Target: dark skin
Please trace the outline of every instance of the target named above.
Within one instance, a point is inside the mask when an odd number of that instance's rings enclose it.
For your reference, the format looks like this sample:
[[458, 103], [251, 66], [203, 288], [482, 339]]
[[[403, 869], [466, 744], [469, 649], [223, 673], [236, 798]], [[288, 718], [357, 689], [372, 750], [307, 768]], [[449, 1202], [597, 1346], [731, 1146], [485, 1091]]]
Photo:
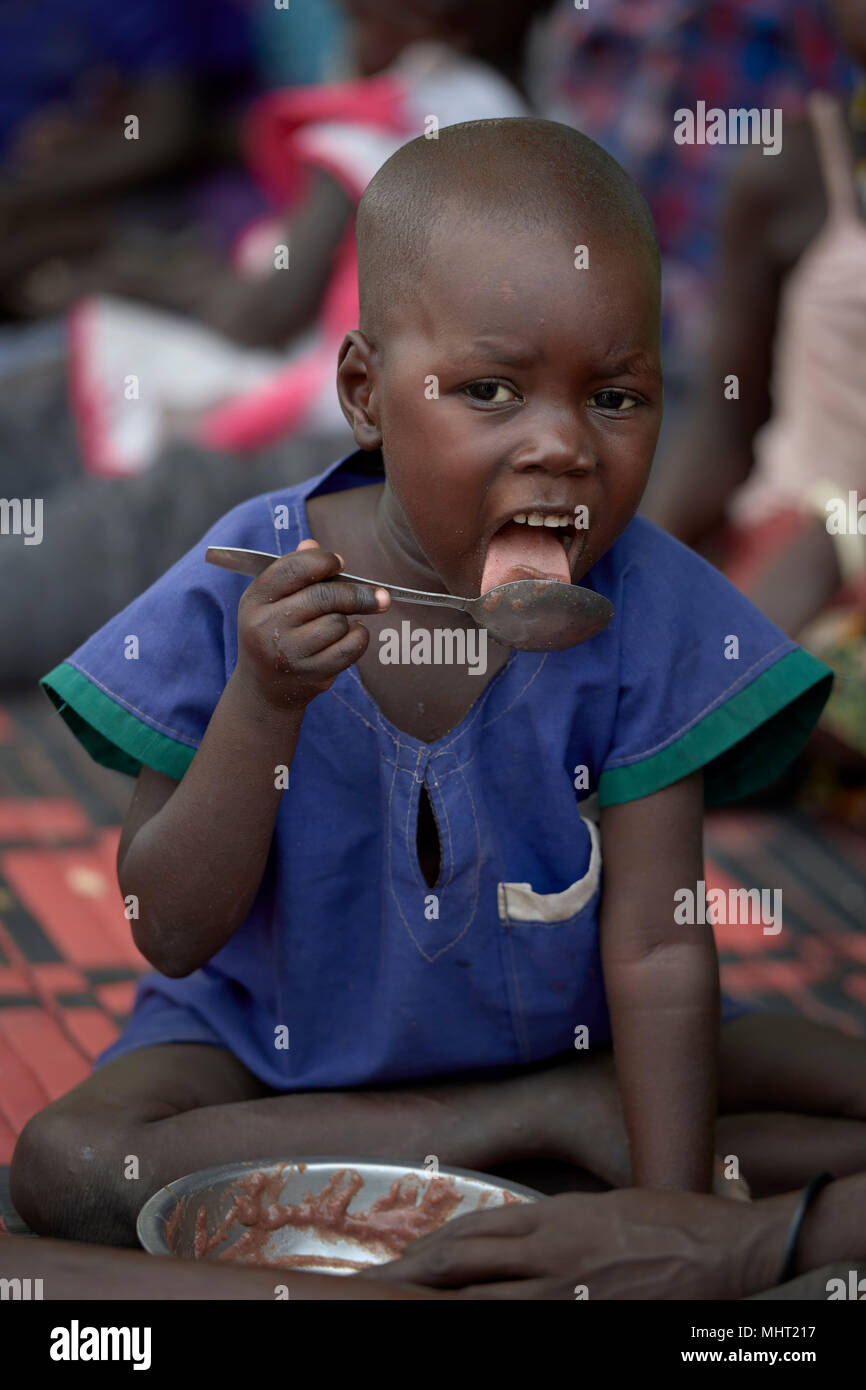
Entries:
[[[700, 544], [721, 523], [727, 498], [748, 477], [753, 464], [752, 443], [757, 430], [769, 418], [771, 407], [769, 387], [781, 289], [786, 278], [821, 227], [828, 210], [811, 127], [804, 121], [786, 124], [782, 150], [777, 157], [765, 158], [757, 148], [746, 147], [734, 166], [722, 221], [720, 255], [710, 341], [700, 394], [692, 414], [667, 457], [659, 461], [643, 511], [689, 544]], [[738, 401], [725, 400], [722, 386], [726, 374], [737, 374], [740, 392]], [[860, 133], [854, 151], [866, 155], [866, 134]]]
[[452, 1299], [456, 1295], [434, 1292], [394, 1281], [369, 1283], [364, 1276], [352, 1279], [280, 1269], [252, 1268], [206, 1260], [183, 1259], [78, 1242], [6, 1235], [0, 1241], [0, 1278], [20, 1278], [20, 1268], [34, 1266], [36, 1273], [24, 1277], [44, 1279], [45, 1300], [106, 1301], [128, 1300], [165, 1301], [276, 1301], [286, 1288], [290, 1301], [408, 1301]]
[[[401, 666], [398, 680], [394, 680], [394, 669], [379, 662], [379, 634], [385, 628], [398, 626], [403, 619], [410, 619], [413, 631], [435, 629], [437, 612], [442, 627], [442, 611], [400, 605], [364, 619], [371, 640], [356, 663], [362, 681], [385, 716], [399, 728], [430, 744], [457, 725], [512, 654], [509, 649], [488, 640], [486, 676], [470, 676], [467, 668], [456, 666]], [[397, 578], [401, 563], [395, 556], [387, 554], [378, 536], [383, 499], [381, 484], [311, 499], [307, 507], [310, 524], [323, 550], [332, 550], [339, 544], [346, 571], [423, 589], [430, 580], [430, 591], [445, 592], [441, 581], [426, 572], [424, 584]], [[447, 611], [447, 626], [454, 629], [474, 627], [466, 615], [455, 609]]]
[[[387, 328], [387, 350], [356, 330], [347, 335], [339, 356], [338, 392], [358, 445], [369, 450], [384, 448], [387, 483], [363, 490], [361, 523], [356, 522], [359, 492], [310, 500], [310, 525], [325, 548], [339, 547], [349, 570], [421, 589], [469, 596], [479, 593], [487, 544], [506, 518], [534, 504], [551, 504], [569, 512], [585, 502], [594, 521], [589, 531], [578, 531], [568, 559], [576, 583], [630, 520], [646, 476], [661, 409], [661, 383], [653, 347], [653, 281], [638, 273], [619, 297], [638, 296], [642, 316], [636, 329], [623, 302], [603, 301], [596, 281], [621, 274], [617, 258], [577, 296], [572, 261], [563, 239], [494, 237], [488, 228], [452, 234], [447, 255], [433, 259], [420, 293]], [[480, 693], [481, 680], [454, 666], [431, 667], [414, 689], [402, 670], [397, 683], [372, 644], [358, 671], [382, 709], [400, 728], [430, 742], [458, 724]], [[581, 351], [556, 310], [556, 296], [567, 289], [578, 300], [573, 312], [593, 318], [584, 332], [600, 331], [599, 348]], [[489, 642], [488, 679], [504, 665], [509, 652]], [[411, 610], [412, 626], [437, 626], [422, 608]], [[432, 374], [438, 381], [438, 401], [425, 398], [425, 379]], [[391, 613], [369, 626], [374, 634], [398, 619]], [[448, 615], [449, 626], [472, 624], [456, 610]], [[427, 693], [423, 715], [417, 711], [417, 689]], [[429, 487], [432, 472], [442, 485]]]
[[[89, 97], [66, 109], [38, 111], [24, 120], [13, 135], [4, 171], [9, 180], [8, 195], [17, 194], [21, 211], [52, 205], [59, 198], [71, 199], [114, 191], [180, 167], [193, 151], [197, 125], [197, 104], [193, 89], [185, 78], [168, 73], [151, 76], [135, 82], [124, 81], [110, 72], [93, 72], [91, 76]], [[131, 112], [139, 118], [138, 139], [124, 139], [125, 118]]]
[[[510, 237], [487, 227], [443, 235], [422, 288], [376, 347], [359, 331], [346, 335], [337, 376], [340, 398], [360, 448], [383, 449], [388, 480], [361, 499], [362, 516], [332, 495], [311, 501], [308, 515], [323, 548], [309, 544], [274, 564], [246, 590], [239, 607], [239, 660], [190, 770], [175, 791], [157, 774], [142, 772], [118, 852], [120, 887], [142, 901], [135, 942], [157, 969], [182, 976], [212, 957], [247, 915], [262, 877], [278, 803], [272, 768], [291, 759], [306, 704], [353, 662], [382, 711], [399, 727], [429, 741], [454, 728], [480, 693], [480, 679], [449, 665], [427, 670], [422, 703], [417, 683], [378, 662], [368, 629], [349, 615], [364, 614], [373, 633], [385, 620], [370, 590], [325, 582], [343, 564], [372, 577], [442, 592], [478, 594], [487, 543], [512, 514], [544, 502], [570, 513], [581, 502], [589, 507], [591, 528], [577, 532], [568, 563], [576, 583], [629, 523], [645, 484], [661, 416], [657, 282], [649, 255], [625, 254], [598, 232], [593, 240], [593, 275], [574, 272], [572, 228]], [[711, 1187], [718, 1041], [718, 977], [711, 932], [671, 926], [673, 890], [701, 876], [701, 778], [697, 774], [649, 798], [605, 810], [601, 824], [609, 863], [600, 923], [616, 1055], [636, 1184], [707, 1191]], [[224, 794], [237, 766], [250, 770], [238, 798]], [[231, 897], [214, 912], [212, 883], [232, 884]], [[439, 379], [439, 400], [426, 400], [423, 382], [432, 373]], [[500, 651], [484, 679], [492, 679], [507, 657]]]
[[[394, 1280], [471, 1299], [574, 1300], [577, 1286], [584, 1286], [590, 1300], [742, 1299], [776, 1287], [798, 1194], [781, 1195], [756, 1202], [731, 1204], [707, 1195], [626, 1190], [601, 1195], [563, 1194], [534, 1205], [512, 1205], [459, 1218], [410, 1244], [402, 1258], [374, 1269], [362, 1281], [381, 1281], [384, 1290]], [[832, 1261], [859, 1261], [866, 1246], [866, 1179], [859, 1175], [825, 1187], [806, 1215], [797, 1245], [796, 1273], [822, 1269], [822, 1277], [790, 1297], [826, 1298], [826, 1267]]]
[[[375, 347], [362, 332], [349, 334], [342, 351], [337, 386], [360, 447], [384, 449], [387, 471], [372, 532], [352, 563], [378, 563], [375, 578], [469, 595], [479, 592], [486, 544], [504, 519], [539, 502], [567, 510], [587, 504], [592, 525], [577, 537], [568, 556], [572, 580], [577, 583], [629, 522], [643, 492], [662, 413], [655, 281], [649, 257], [609, 252], [600, 236], [593, 243], [594, 275], [575, 275], [566, 235], [495, 236], [489, 228], [475, 228], [451, 237], [447, 256], [434, 257], [418, 296], [387, 329], [387, 346]], [[719, 981], [710, 930], [672, 928], [668, 907], [677, 884], [700, 878], [702, 785], [697, 775], [658, 795], [602, 812], [602, 832], [608, 857], [600, 934], [635, 1182], [641, 1185], [709, 1190], [712, 1178], [712, 1117], [715, 1112]], [[448, 710], [442, 733], [464, 714], [479, 692], [476, 679], [447, 667], [434, 668], [423, 715], [416, 718], [415, 694], [403, 681], [389, 694], [394, 677], [368, 653], [358, 669], [382, 709], [398, 726], [427, 739], [436, 735], [435, 700]], [[430, 373], [438, 378], [439, 401], [427, 401], [422, 385]], [[325, 545], [336, 539], [317, 518], [310, 515]], [[688, 1146], [676, 1140], [684, 1131], [696, 1137]], [[686, 1055], [693, 1063], [685, 1076], [679, 1062]], [[327, 499], [318, 499], [320, 515], [330, 512]]]
[[[89, 99], [65, 110], [36, 112], [16, 131], [0, 184], [0, 241], [0, 289], [23, 312], [29, 312], [21, 297], [20, 277], [48, 256], [83, 255], [105, 246], [111, 230], [109, 200], [121, 191], [176, 172], [188, 165], [199, 143], [200, 105], [189, 81], [169, 73], [126, 84], [109, 73], [93, 74]], [[139, 139], [123, 139], [124, 116], [131, 112], [139, 116]]]
[[274, 229], [272, 244], [289, 246], [290, 264], [253, 277], [240, 274], [216, 255], [194, 244], [183, 247], [168, 243], [158, 255], [152, 245], [140, 248], [117, 244], [90, 265], [76, 266], [54, 262], [33, 273], [25, 284], [21, 298], [22, 306], [30, 312], [57, 312], [85, 294], [101, 292], [139, 298], [159, 307], [188, 315], [237, 343], [253, 348], [278, 349], [314, 320], [332, 273], [333, 259], [349, 224], [354, 202], [346, 190], [325, 170], [312, 169], [304, 195], [297, 208]]
[[[782, 288], [786, 278], [820, 230], [827, 213], [826, 197], [811, 125], [804, 121], [786, 123], [782, 152], [775, 158], [764, 158], [757, 148], [744, 150], [733, 171], [721, 228], [721, 247], [711, 333], [701, 388], [689, 417], [667, 455], [658, 460], [642, 511], [652, 520], [717, 562], [721, 557], [719, 535], [728, 502], [753, 471], [753, 438], [771, 414], [770, 379]], [[814, 519], [748, 587], [748, 597], [792, 637], [823, 609], [841, 583], [834, 548], [821, 518]], [[850, 24], [852, 52], [863, 61], [863, 5], [839, 1], [836, 19]], [[853, 158], [866, 158], [866, 131], [850, 130]], [[739, 379], [739, 400], [725, 400], [722, 383], [731, 372]], [[859, 34], [860, 51], [853, 50], [853, 34]]]
[[[575, 1283], [586, 1284], [590, 1299], [746, 1299], [776, 1284], [798, 1195], [791, 1193], [734, 1207], [711, 1196], [625, 1190], [602, 1195], [564, 1194], [533, 1206], [511, 1206], [461, 1218], [412, 1243], [403, 1258], [350, 1278], [219, 1265], [211, 1261], [180, 1260], [74, 1242], [7, 1236], [0, 1242], [0, 1277], [19, 1277], [23, 1267], [31, 1278], [44, 1278], [47, 1299], [273, 1300], [276, 1280], [289, 1286], [292, 1301], [350, 1299], [514, 1299], [573, 1300]], [[861, 1261], [866, 1257], [866, 1177], [860, 1175], [833, 1183], [820, 1194], [806, 1215], [797, 1248], [796, 1272], [821, 1271], [809, 1289], [799, 1288], [797, 1297], [826, 1298], [827, 1264]]]
[[[141, 299], [165, 309], [187, 314], [238, 343], [259, 348], [278, 348], [313, 321], [330, 277], [334, 254], [350, 222], [354, 201], [338, 182], [323, 170], [311, 170], [302, 201], [274, 232], [274, 243], [291, 247], [291, 270], [280, 268], [255, 279], [238, 273], [223, 259], [192, 241], [185, 247], [155, 233], [140, 245], [113, 234], [105, 199], [114, 192], [184, 168], [202, 146], [200, 103], [190, 85], [181, 79], [167, 76], [107, 92], [98, 120], [70, 112], [64, 119], [49, 115], [35, 117], [19, 135], [20, 150], [14, 182], [0, 183], [0, 225], [5, 231], [0, 269], [10, 307], [22, 317], [61, 312], [86, 293], [112, 293]], [[123, 139], [124, 113], [135, 112], [141, 122], [138, 140]]]

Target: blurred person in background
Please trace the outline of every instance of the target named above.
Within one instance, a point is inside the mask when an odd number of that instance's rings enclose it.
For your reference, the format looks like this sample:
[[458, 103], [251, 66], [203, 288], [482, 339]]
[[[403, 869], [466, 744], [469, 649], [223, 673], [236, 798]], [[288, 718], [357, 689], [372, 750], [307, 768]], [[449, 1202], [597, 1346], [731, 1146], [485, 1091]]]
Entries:
[[[696, 386], [696, 368], [706, 350], [712, 284], [725, 182], [737, 154], [737, 146], [674, 143], [674, 112], [684, 108], [694, 112], [699, 100], [709, 107], [782, 109], [785, 132], [788, 119], [802, 114], [810, 89], [852, 90], [855, 75], [835, 39], [826, 0], [654, 0], [593, 0], [585, 11], [564, 4], [553, 17], [544, 114], [576, 126], [603, 146], [634, 177], [652, 209], [663, 259], [663, 364], [665, 375], [665, 415], [657, 456], [642, 511], [646, 511], [665, 458], [666, 447]], [[771, 167], [779, 160], [765, 156], [758, 162]]]
[[[349, 439], [334, 388], [335, 355], [344, 335], [358, 320], [353, 213], [368, 180], [397, 147], [432, 126], [486, 117], [524, 115], [528, 107], [521, 74], [524, 50], [535, 20], [550, 8], [543, 0], [425, 0], [409, 8], [388, 0], [346, 0], [356, 79], [331, 86], [280, 90], [258, 100], [247, 115], [245, 139], [249, 162], [279, 210], [240, 239], [234, 265], [195, 248], [165, 267], [122, 254], [68, 271], [60, 296], [94, 285], [116, 293], [78, 299], [68, 315], [71, 350], [49, 379], [22, 372], [0, 384], [0, 494], [49, 497], [43, 545], [0, 545], [0, 583], [16, 583], [21, 597], [15, 612], [0, 615], [0, 673], [7, 684], [32, 681], [74, 638], [133, 599], [236, 501], [313, 473]], [[48, 308], [53, 286], [33, 276], [26, 290]], [[131, 295], [172, 308], [172, 314], [134, 301]], [[279, 12], [288, 26], [295, 11]]]
[[[527, 34], [541, 7], [530, 0], [476, 0], [467, 6], [454, 0], [426, 0], [408, 9], [389, 0], [347, 0], [357, 78], [320, 88], [288, 88], [262, 97], [247, 114], [245, 133], [246, 160], [278, 211], [254, 225], [236, 246], [233, 265], [196, 252], [181, 266], [117, 266], [113, 277], [103, 261], [97, 272], [101, 288], [113, 290], [115, 298], [83, 299], [73, 310], [71, 355], [80, 429], [88, 468], [111, 475], [144, 467], [168, 433], [187, 430], [211, 446], [245, 451], [297, 433], [330, 435], [344, 427], [333, 385], [333, 362], [343, 335], [357, 319], [356, 267], [353, 234], [354, 209], [372, 175], [399, 145], [434, 122], [445, 126], [464, 120], [525, 114], [529, 108], [522, 89], [521, 64]], [[133, 361], [150, 385], [133, 407], [117, 389], [117, 361]], [[132, 296], [177, 312], [171, 318], [133, 303]]]
[[[849, 496], [866, 499], [866, 80], [845, 107], [825, 93], [810, 98], [807, 120], [788, 123], [780, 157], [763, 160], [757, 150], [746, 151], [733, 172], [723, 224], [720, 266], [701, 391], [658, 476], [646, 514], [687, 543], [703, 549], [771, 619], [836, 669], [838, 678], [814, 746], [809, 795], [845, 818], [866, 827], [866, 533], [865, 506], [851, 527]], [[866, 79], [866, 0], [832, 0], [839, 38]], [[739, 397], [729, 400], [723, 385], [734, 374]]]
[[[8, 323], [32, 317], [32, 307], [20, 293], [22, 277], [47, 259], [93, 257], [118, 235], [151, 222], [171, 229], [191, 218], [212, 152], [211, 129], [254, 93], [253, 36], [245, 0], [75, 0], [20, 0], [0, 7], [0, 317]], [[19, 337], [5, 335], [9, 352], [19, 347], [16, 362], [21, 366], [28, 344]], [[124, 133], [130, 115], [139, 122], [135, 139]]]

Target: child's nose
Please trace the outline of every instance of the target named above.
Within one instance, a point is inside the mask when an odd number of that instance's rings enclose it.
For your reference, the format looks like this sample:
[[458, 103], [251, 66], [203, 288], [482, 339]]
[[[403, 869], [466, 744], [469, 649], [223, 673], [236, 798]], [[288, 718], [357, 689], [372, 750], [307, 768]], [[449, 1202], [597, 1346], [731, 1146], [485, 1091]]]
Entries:
[[512, 465], [518, 472], [539, 470], [553, 474], [584, 474], [593, 471], [598, 461], [594, 450], [576, 420], [561, 418], [544, 426], [536, 428], [531, 439], [518, 449], [513, 456]]

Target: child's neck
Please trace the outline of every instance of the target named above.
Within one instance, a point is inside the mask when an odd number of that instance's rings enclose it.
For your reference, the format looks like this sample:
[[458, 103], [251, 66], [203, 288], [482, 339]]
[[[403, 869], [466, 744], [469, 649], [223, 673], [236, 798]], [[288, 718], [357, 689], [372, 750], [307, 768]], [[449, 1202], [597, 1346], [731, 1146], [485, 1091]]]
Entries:
[[[381, 713], [400, 730], [429, 744], [458, 726], [486, 686], [507, 662], [511, 651], [492, 641], [465, 647], [475, 664], [436, 664], [435, 640], [431, 643], [432, 663], [406, 663], [405, 623], [413, 635], [422, 629], [434, 634], [437, 629], [474, 631], [474, 625], [461, 610], [444, 610], [395, 602], [386, 613], [365, 616], [364, 623], [371, 635], [369, 646], [357, 664], [357, 675]], [[342, 555], [347, 572], [431, 591], [445, 591], [441, 581], [404, 546], [399, 531], [392, 537], [387, 520], [381, 526], [377, 513], [384, 500], [382, 483], [312, 497], [306, 503], [311, 535], [319, 544]], [[386, 628], [399, 635], [399, 661], [383, 661], [383, 642], [389, 641], [388, 651], [393, 657], [393, 638], [384, 637]]]

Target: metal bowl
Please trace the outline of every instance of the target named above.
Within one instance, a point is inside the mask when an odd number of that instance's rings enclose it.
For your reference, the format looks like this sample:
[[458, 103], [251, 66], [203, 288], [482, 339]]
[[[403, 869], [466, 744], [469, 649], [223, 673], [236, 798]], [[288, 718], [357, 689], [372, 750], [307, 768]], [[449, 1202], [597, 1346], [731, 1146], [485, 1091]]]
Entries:
[[441, 1167], [435, 1172], [425, 1167], [328, 1157], [248, 1161], [198, 1171], [168, 1184], [146, 1201], [138, 1216], [137, 1235], [146, 1252], [344, 1275], [396, 1258], [408, 1241], [462, 1214], [512, 1203], [541, 1201], [543, 1194], [525, 1186], [461, 1168]]

